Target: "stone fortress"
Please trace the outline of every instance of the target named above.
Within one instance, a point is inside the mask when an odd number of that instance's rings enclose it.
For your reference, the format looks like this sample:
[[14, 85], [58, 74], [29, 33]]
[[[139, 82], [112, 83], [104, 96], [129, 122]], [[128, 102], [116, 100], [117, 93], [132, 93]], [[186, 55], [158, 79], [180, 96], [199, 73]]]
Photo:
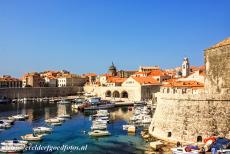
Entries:
[[165, 140], [172, 142], [200, 142], [205, 138], [213, 135], [217, 135], [223, 132], [229, 139], [230, 135], [230, 37], [210, 48], [206, 49], [204, 54], [206, 71], [205, 84], [204, 89], [200, 90], [199, 93], [194, 93], [193, 91], [183, 92], [176, 90], [172, 88], [167, 90], [162, 90], [154, 95], [157, 105], [155, 113], [151, 124], [149, 128], [149, 133], [153, 136]]

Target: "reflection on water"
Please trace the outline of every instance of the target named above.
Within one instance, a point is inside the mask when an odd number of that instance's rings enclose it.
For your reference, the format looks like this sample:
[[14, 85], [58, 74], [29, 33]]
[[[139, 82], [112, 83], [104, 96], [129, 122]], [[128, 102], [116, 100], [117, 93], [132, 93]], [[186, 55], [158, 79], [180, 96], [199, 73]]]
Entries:
[[[91, 121], [90, 122], [89, 117], [81, 113], [71, 109], [71, 104], [63, 104], [49, 103], [29, 102], [25, 104], [21, 103], [15, 104], [0, 104], [0, 117], [5, 117], [16, 114], [21, 114], [21, 113], [29, 115], [29, 119], [25, 121], [19, 121], [15, 122], [14, 126], [8, 130], [0, 131], [0, 141], [8, 139], [19, 138], [21, 136], [32, 132], [32, 128], [39, 126], [44, 126], [45, 124], [44, 120], [50, 118], [54, 117], [59, 115], [68, 114], [72, 115], [72, 119], [68, 120], [61, 126], [54, 127], [54, 131], [52, 134], [45, 136], [44, 140], [35, 144], [48, 145], [83, 145], [87, 144], [88, 146], [87, 152], [83, 153], [129, 153], [143, 153], [145, 147], [145, 143], [138, 134], [133, 136], [129, 136], [125, 130], [123, 132], [122, 125], [126, 124], [133, 113], [132, 111], [128, 110], [128, 107], [116, 108], [111, 110], [110, 115], [111, 122], [108, 126], [108, 130], [110, 131], [112, 135], [108, 137], [102, 138], [97, 139], [89, 137], [87, 133], [83, 133], [85, 130], [86, 132], [90, 131]], [[42, 152], [28, 151], [30, 152], [25, 153], [44, 153]], [[55, 153], [61, 153], [56, 151]]]

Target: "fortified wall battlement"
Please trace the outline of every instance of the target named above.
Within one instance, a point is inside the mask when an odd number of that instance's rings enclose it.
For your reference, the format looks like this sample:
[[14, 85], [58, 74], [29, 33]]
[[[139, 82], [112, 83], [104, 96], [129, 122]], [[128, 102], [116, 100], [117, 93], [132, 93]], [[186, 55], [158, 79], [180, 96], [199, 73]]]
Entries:
[[11, 99], [20, 98], [29, 98], [46, 97], [51, 97], [64, 96], [75, 95], [78, 93], [76, 92], [81, 92], [83, 91], [83, 87], [74, 86], [72, 87], [49, 87], [31, 88], [1, 88], [0, 91], [0, 97], [2, 97], [4, 96]]
[[183, 87], [181, 91], [177, 91], [177, 89], [170, 89], [172, 90], [165, 89], [155, 95], [157, 101], [157, 105], [155, 113], [151, 124], [149, 128], [149, 133], [158, 138], [165, 140], [171, 141], [192, 142], [201, 141], [205, 138], [213, 135], [214, 134], [219, 135], [217, 134], [223, 133], [230, 138], [230, 38], [228, 38], [205, 50], [205, 64], [206, 70], [205, 83], [205, 87], [203, 91], [197, 91], [197, 93], [194, 91], [186, 91], [185, 93]]
[[157, 109], [155, 113], [151, 124], [149, 128], [149, 133], [154, 136], [161, 139], [166, 140], [173, 142], [179, 141], [184, 142], [188, 141], [195, 142], [201, 139], [201, 140], [214, 134], [218, 134], [222, 132], [230, 137], [229, 130], [230, 132], [230, 95], [223, 95], [215, 94], [217, 95], [197, 94], [168, 94], [158, 93], [154, 95], [157, 97]]

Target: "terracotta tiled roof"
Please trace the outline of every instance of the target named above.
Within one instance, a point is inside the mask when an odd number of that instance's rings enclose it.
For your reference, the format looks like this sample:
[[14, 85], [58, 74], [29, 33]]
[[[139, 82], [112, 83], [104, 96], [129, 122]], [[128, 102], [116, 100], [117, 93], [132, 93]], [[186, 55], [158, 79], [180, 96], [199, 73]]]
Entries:
[[150, 72], [149, 75], [150, 76], [164, 76], [168, 74], [164, 71], [160, 70], [154, 70]]
[[171, 82], [167, 84], [163, 85], [163, 87], [192, 87], [190, 88], [195, 87], [204, 87], [204, 84], [196, 81], [177, 81], [175, 82]]
[[21, 81], [19, 79], [11, 77], [12, 76], [8, 76], [4, 77], [5, 76], [1, 77], [0, 76], [0, 81]]
[[151, 77], [131, 77], [139, 83], [142, 84], [156, 84], [156, 85], [160, 84], [159, 81], [158, 81]]
[[207, 49], [206, 50], [212, 49], [220, 47], [227, 45], [230, 45], [230, 37], [227, 38], [222, 41]]
[[113, 77], [109, 77], [107, 81], [111, 83], [123, 83], [127, 78]]

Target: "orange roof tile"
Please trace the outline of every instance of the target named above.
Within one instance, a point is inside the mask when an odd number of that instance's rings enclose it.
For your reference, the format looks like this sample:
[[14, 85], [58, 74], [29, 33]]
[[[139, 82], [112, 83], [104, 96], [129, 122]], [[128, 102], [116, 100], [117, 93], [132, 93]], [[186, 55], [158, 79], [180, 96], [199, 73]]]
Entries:
[[159, 81], [158, 81], [151, 77], [132, 77], [132, 78], [141, 84], [160, 84]]
[[164, 71], [160, 70], [154, 70], [150, 72], [149, 75], [150, 76], [164, 76], [168, 74]]
[[109, 77], [107, 81], [111, 83], [123, 83], [127, 78], [113, 77]]
[[204, 84], [196, 81], [177, 81], [175, 82], [171, 82], [167, 84], [164, 84], [163, 87], [192, 87], [190, 88], [195, 87], [204, 87]]

